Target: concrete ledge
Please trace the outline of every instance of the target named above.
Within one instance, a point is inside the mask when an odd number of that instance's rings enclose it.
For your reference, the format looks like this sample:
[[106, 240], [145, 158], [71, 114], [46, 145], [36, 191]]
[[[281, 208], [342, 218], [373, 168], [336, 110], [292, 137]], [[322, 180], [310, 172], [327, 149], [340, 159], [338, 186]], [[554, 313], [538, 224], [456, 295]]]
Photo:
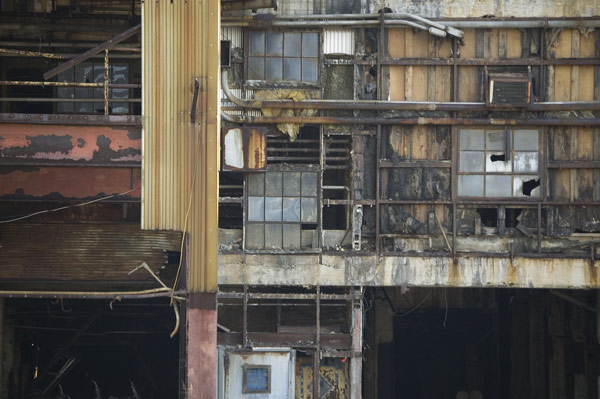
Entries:
[[319, 263], [319, 255], [246, 255], [243, 263], [241, 254], [219, 255], [219, 267], [218, 284], [223, 285], [308, 285], [339, 286], [359, 285], [364, 286], [402, 286], [493, 287], [540, 288], [600, 288], [600, 261], [596, 261], [593, 266], [590, 260], [549, 258], [543, 259], [515, 257], [512, 261], [506, 258], [459, 257], [456, 266], [451, 258], [401, 257], [349, 256], [323, 255]]

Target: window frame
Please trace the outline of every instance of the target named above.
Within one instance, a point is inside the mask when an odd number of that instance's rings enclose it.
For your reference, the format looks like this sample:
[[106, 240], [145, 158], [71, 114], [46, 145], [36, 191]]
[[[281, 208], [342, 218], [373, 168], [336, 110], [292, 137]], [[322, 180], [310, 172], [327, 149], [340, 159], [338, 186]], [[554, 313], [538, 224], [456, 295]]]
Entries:
[[[493, 202], [503, 201], [514, 202], [537, 202], [541, 201], [544, 195], [545, 170], [544, 153], [543, 148], [545, 130], [540, 126], [457, 126], [455, 130], [456, 138], [456, 144], [454, 153], [455, 159], [454, 187], [457, 199], [464, 200], [488, 201]], [[506, 154], [505, 150], [487, 149], [487, 136], [488, 132], [506, 132], [510, 132], [510, 155], [511, 171], [487, 171], [488, 155], [495, 152], [503, 152]], [[511, 180], [510, 184], [511, 194], [508, 196], [486, 196], [486, 176], [509, 176]], [[537, 150], [516, 150], [514, 144], [515, 131], [531, 131], [534, 130], [538, 132]], [[514, 153], [531, 153], [533, 152], [537, 153], [537, 171], [533, 172], [520, 172], [514, 170]], [[483, 130], [483, 149], [469, 150], [470, 149], [461, 150], [461, 131], [466, 130]], [[481, 195], [463, 195], [459, 190], [459, 184], [460, 176], [482, 176], [482, 182], [483, 186]], [[483, 171], [461, 171], [461, 152], [470, 152], [483, 152]], [[514, 194], [515, 190], [515, 178], [525, 176], [539, 179], [538, 194], [529, 196], [523, 194], [519, 195]]]
[[[246, 364], [244, 363], [242, 373], [242, 394], [262, 394], [271, 393], [271, 365]], [[268, 388], [265, 390], [249, 390], [247, 386], [247, 371], [253, 369], [267, 369], [267, 382]]]
[[[323, 35], [321, 31], [312, 29], [304, 30], [257, 29], [247, 29], [244, 33], [244, 65], [243, 69], [244, 77], [244, 86], [265, 87], [297, 87], [320, 88], [322, 83], [321, 64], [323, 58], [322, 49], [322, 45]], [[286, 33], [295, 33], [306, 34], [313, 33], [317, 35], [317, 57], [304, 57], [302, 54], [297, 57], [287, 57], [284, 55], [285, 47], [285, 38], [283, 38], [282, 47], [282, 56], [267, 56], [265, 51], [263, 55], [257, 56], [250, 56], [250, 38], [251, 32], [265, 33], [265, 47], [266, 45], [266, 38], [268, 33], [281, 33], [283, 36]], [[266, 63], [265, 66], [265, 79], [249, 79], [249, 66], [251, 57], [267, 59], [270, 58], [277, 58], [282, 60], [282, 78], [279, 80], [274, 80], [266, 79]], [[302, 81], [302, 68], [300, 71], [300, 80], [286, 80], [284, 76], [284, 63], [286, 58], [298, 58], [301, 63], [304, 58], [316, 60], [316, 72], [317, 76], [315, 81]]]

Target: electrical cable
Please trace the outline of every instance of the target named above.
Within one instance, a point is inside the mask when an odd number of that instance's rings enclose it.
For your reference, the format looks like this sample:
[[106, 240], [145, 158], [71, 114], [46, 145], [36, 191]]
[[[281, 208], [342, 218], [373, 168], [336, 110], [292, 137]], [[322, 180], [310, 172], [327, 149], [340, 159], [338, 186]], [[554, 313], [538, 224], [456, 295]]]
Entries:
[[111, 195], [93, 200], [78, 204], [70, 205], [48, 210], [39, 211], [23, 216], [14, 218], [8, 220], [0, 221], [0, 224], [4, 224], [18, 221], [36, 216], [42, 214], [55, 212], [66, 209], [85, 206], [94, 203], [98, 202], [115, 197], [125, 195], [135, 190], [136, 189], [132, 189], [125, 192]]

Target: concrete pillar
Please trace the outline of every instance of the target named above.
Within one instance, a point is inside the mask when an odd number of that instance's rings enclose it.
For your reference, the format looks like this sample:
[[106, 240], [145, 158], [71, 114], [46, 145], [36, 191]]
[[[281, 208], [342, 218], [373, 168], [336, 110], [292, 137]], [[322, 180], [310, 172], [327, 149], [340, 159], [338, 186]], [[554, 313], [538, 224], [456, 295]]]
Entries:
[[189, 293], [186, 315], [187, 365], [187, 399], [216, 399], [218, 367], [217, 362], [217, 316], [216, 293]]

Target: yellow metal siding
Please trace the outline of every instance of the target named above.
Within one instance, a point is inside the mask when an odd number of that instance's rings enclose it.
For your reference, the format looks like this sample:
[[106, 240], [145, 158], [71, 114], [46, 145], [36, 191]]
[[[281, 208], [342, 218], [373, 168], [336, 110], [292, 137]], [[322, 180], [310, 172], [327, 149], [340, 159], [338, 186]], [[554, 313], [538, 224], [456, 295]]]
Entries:
[[[216, 0], [204, 1], [144, 1], [142, 11], [143, 59], [143, 140], [142, 229], [186, 230], [189, 234], [188, 271], [188, 286], [192, 292], [215, 291], [217, 283], [217, 258], [219, 119], [219, 64], [220, 2]], [[190, 114], [194, 89], [194, 78], [200, 82], [195, 125], [190, 124]], [[186, 213], [189, 203], [190, 211], [186, 226]]]

